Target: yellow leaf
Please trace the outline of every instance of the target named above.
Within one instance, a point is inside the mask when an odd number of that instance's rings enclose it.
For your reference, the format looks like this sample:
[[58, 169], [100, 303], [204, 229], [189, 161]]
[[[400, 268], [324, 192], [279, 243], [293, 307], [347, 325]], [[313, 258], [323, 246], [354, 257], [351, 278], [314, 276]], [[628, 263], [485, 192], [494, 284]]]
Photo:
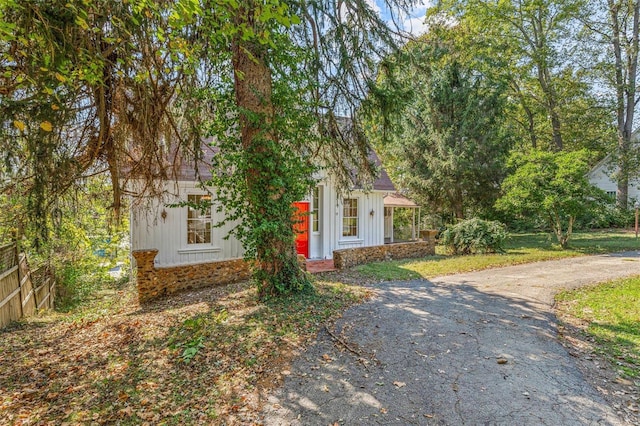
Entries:
[[59, 81], [63, 83], [66, 81], [66, 77], [59, 73], [55, 73], [55, 78]]
[[58, 105], [54, 104], [53, 103], [51, 107], [52, 109], [52, 110], [56, 111], [60, 109], [60, 107]]
[[40, 124], [40, 128], [44, 131], [49, 132], [51, 132], [53, 128], [51, 123], [49, 121], [45, 121]]
[[26, 126], [24, 122], [18, 120], [14, 120], [13, 124], [14, 124], [15, 127], [21, 131], [24, 131]]

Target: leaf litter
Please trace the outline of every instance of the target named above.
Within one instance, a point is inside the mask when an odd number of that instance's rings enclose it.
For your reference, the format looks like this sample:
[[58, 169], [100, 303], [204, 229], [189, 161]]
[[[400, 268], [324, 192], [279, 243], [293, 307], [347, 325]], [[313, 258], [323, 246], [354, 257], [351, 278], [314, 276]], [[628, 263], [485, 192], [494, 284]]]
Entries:
[[178, 294], [144, 306], [138, 304], [134, 286], [103, 295], [114, 300], [106, 304], [102, 300], [100, 312], [90, 308], [66, 314], [52, 312], [20, 322], [0, 332], [0, 424], [17, 425], [40, 424], [244, 424], [260, 424], [259, 413], [263, 393], [280, 383], [293, 357], [312, 339], [323, 324], [338, 317], [347, 307], [365, 299], [370, 294], [365, 289], [333, 282], [317, 282], [315, 294], [292, 296], [264, 302], [258, 301], [255, 290], [247, 283], [204, 289]]

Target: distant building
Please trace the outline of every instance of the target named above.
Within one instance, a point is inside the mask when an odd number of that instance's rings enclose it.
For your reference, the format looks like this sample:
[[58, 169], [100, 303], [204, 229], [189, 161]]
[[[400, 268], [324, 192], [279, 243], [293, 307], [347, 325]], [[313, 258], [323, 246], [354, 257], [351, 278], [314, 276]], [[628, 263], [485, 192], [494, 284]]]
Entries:
[[[616, 199], [617, 187], [617, 182], [614, 178], [619, 169], [613, 161], [612, 155], [609, 154], [593, 167], [587, 176], [591, 184], [606, 192], [614, 203]], [[628, 197], [632, 205], [636, 200], [640, 200], [640, 175], [629, 179], [628, 193]], [[635, 131], [632, 137], [635, 142], [639, 143], [639, 132]], [[640, 144], [636, 145], [640, 148]]]

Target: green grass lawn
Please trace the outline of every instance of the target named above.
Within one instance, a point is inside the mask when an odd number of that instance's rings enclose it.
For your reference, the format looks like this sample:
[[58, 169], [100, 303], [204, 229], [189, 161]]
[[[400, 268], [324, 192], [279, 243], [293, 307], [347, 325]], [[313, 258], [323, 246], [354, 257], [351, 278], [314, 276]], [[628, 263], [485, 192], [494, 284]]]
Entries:
[[620, 251], [640, 249], [640, 241], [635, 238], [635, 233], [610, 231], [576, 233], [572, 238], [569, 249], [562, 250], [551, 234], [512, 234], [508, 241], [505, 254], [494, 254], [463, 256], [447, 255], [441, 246], [436, 247], [436, 255], [418, 260], [407, 260], [373, 263], [356, 267], [357, 272], [367, 277], [382, 280], [402, 280], [420, 278], [429, 278], [442, 275], [474, 271], [497, 267], [592, 254], [600, 254]]
[[618, 280], [599, 285], [561, 293], [557, 295], [558, 309], [561, 316], [571, 321], [570, 317], [582, 319], [584, 333], [594, 339], [597, 345], [595, 350], [605, 356], [624, 375], [634, 378], [640, 377], [640, 277]]

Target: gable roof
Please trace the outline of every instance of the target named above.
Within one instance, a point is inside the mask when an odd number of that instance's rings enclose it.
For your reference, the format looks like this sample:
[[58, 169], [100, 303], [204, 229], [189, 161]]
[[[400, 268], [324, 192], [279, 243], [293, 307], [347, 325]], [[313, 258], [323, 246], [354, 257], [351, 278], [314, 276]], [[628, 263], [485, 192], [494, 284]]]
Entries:
[[[201, 150], [197, 160], [194, 158], [186, 158], [178, 153], [178, 148], [175, 147], [171, 156], [172, 158], [176, 159], [168, 172], [168, 176], [179, 181], [195, 181], [199, 179], [205, 181], [212, 177], [211, 170], [212, 158], [219, 152], [219, 148], [211, 145], [211, 139], [203, 140], [200, 148]], [[379, 173], [372, 186], [372, 190], [383, 191], [388, 191], [392, 192], [396, 190], [387, 172], [383, 167], [380, 158], [372, 149], [369, 155], [369, 160], [379, 169]]]
[[372, 189], [382, 191], [396, 191], [395, 187], [388, 174], [382, 165], [382, 163], [375, 151], [371, 150], [369, 155], [369, 159], [378, 167], [379, 173], [376, 179], [374, 180]]
[[[599, 170], [608, 167], [612, 167], [612, 153], [608, 153], [608, 154], [594, 165], [587, 174], [587, 178], [595, 178]], [[632, 144], [636, 147], [640, 146], [640, 128], [635, 129], [630, 138]], [[613, 170], [618, 166], [613, 165]]]

